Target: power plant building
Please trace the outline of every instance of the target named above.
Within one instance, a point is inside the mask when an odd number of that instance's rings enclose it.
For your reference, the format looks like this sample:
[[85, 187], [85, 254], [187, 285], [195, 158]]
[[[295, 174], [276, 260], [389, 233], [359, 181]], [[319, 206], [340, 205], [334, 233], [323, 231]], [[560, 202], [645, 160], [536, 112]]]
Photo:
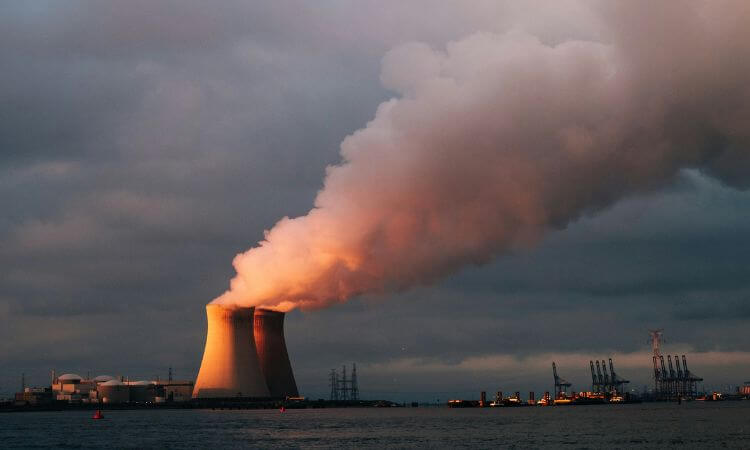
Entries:
[[260, 364], [266, 383], [272, 397], [295, 397], [299, 395], [290, 362], [286, 346], [284, 334], [284, 323], [285, 313], [267, 309], [256, 308], [254, 316], [254, 338]]
[[186, 381], [172, 381], [170, 368], [169, 381], [130, 381], [121, 376], [100, 375], [94, 378], [86, 379], [74, 373], [55, 376], [53, 371], [52, 385], [44, 392], [22, 392], [18, 401], [25, 404], [37, 403], [37, 397], [50, 396], [49, 401], [63, 401], [74, 403], [154, 403], [187, 401], [191, 398], [249, 398], [261, 399], [299, 397], [298, 391], [285, 342], [284, 331], [285, 313], [267, 309], [229, 305], [208, 304], [206, 310], [208, 327], [205, 348], [200, 369], [196, 382]]
[[260, 366], [253, 333], [254, 307], [245, 307], [210, 304], [206, 306], [208, 326], [205, 350], [193, 393], [194, 398], [216, 398], [243, 397], [266, 398], [271, 396]]
[[298, 391], [285, 342], [284, 331], [285, 313], [267, 309], [229, 305], [210, 304], [206, 306], [208, 329], [204, 354], [193, 394], [193, 398], [274, 398], [297, 397]]
[[74, 403], [154, 403], [186, 401], [190, 399], [193, 388], [193, 383], [189, 381], [126, 381], [123, 377], [117, 378], [107, 375], [101, 375], [91, 379], [85, 379], [75, 374], [66, 374], [53, 378], [50, 391], [53, 400]]
[[97, 392], [99, 399], [102, 403], [124, 403], [130, 401], [130, 391], [129, 386], [118, 380], [114, 379], [101, 383], [98, 387]]

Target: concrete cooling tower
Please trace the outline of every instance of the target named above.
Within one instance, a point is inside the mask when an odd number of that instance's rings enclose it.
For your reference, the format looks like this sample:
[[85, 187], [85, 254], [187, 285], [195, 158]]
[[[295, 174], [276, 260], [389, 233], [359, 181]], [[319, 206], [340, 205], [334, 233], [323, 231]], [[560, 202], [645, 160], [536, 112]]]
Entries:
[[276, 397], [298, 397], [298, 392], [286, 346], [284, 334], [284, 323], [285, 313], [272, 310], [256, 308], [254, 318], [254, 336], [259, 362], [271, 396]]
[[220, 305], [210, 304], [206, 306], [208, 327], [205, 350], [193, 393], [195, 398], [246, 397], [269, 397], [270, 394], [259, 363], [253, 333], [254, 308], [229, 305]]

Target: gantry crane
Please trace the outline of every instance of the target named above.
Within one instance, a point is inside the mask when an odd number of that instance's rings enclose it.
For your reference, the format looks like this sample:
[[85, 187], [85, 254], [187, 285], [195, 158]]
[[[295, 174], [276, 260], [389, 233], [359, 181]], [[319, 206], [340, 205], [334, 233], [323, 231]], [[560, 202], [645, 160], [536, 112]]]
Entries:
[[567, 393], [567, 389], [573, 385], [571, 383], [559, 377], [557, 371], [555, 362], [552, 362], [553, 375], [554, 379], [556, 398], [565, 397]]

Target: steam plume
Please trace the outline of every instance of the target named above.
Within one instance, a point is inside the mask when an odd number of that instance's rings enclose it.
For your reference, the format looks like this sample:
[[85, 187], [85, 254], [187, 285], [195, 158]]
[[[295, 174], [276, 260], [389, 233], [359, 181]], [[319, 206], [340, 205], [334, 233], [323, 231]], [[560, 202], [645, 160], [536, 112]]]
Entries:
[[606, 31], [601, 41], [569, 41], [551, 45], [520, 31], [500, 35], [479, 33], [448, 44], [445, 51], [414, 43], [395, 48], [384, 57], [381, 79], [386, 87], [401, 95], [380, 105], [372, 122], [342, 141], [342, 163], [328, 168], [325, 184], [307, 216], [281, 219], [256, 247], [233, 259], [237, 274], [228, 291], [214, 301], [280, 309], [324, 307], [359, 294], [398, 290], [432, 282], [466, 265], [487, 263], [506, 250], [535, 243], [546, 231], [562, 228], [582, 215], [594, 213], [626, 196], [651, 191], [671, 182], [681, 169], [698, 168], [736, 187], [748, 185], [750, 168], [750, 2], [693, 2], [618, 2], [599, 10]]

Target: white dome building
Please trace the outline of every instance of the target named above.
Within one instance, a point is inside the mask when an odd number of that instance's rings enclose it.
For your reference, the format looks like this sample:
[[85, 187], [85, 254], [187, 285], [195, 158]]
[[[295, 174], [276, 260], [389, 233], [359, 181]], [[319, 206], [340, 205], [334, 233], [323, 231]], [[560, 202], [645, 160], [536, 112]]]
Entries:
[[[69, 396], [80, 392], [80, 388], [84, 386], [82, 384], [83, 378], [75, 373], [67, 373], [53, 379], [52, 389], [59, 400], [69, 400], [73, 398]], [[63, 397], [59, 397], [62, 393]]]
[[76, 374], [70, 373], [61, 375], [57, 378], [58, 382], [59, 382], [63, 384], [76, 384], [80, 383], [83, 379], [82, 377]]
[[108, 375], [99, 375], [93, 379], [94, 382], [98, 384], [113, 380], [117, 379], [116, 378], [112, 376]]

